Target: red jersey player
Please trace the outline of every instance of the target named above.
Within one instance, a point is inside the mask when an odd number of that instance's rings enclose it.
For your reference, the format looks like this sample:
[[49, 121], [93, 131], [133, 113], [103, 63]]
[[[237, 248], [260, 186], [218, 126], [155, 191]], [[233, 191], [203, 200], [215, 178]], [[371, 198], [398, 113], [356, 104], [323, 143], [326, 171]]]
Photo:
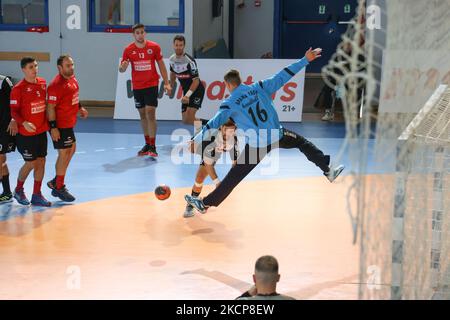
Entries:
[[48, 187], [52, 190], [52, 195], [60, 199], [65, 202], [72, 202], [76, 199], [68, 192], [64, 182], [68, 166], [76, 150], [76, 138], [74, 132], [74, 128], [77, 121], [78, 112], [82, 118], [87, 118], [88, 114], [87, 110], [80, 105], [79, 98], [79, 87], [78, 82], [74, 75], [74, 61], [70, 55], [63, 55], [58, 58], [57, 63], [59, 74], [53, 79], [48, 88], [48, 105], [47, 109], [49, 122], [51, 129], [51, 137], [53, 141], [54, 148], [58, 151], [58, 157], [56, 163], [56, 177], [47, 183]]
[[47, 132], [49, 128], [46, 113], [46, 83], [45, 79], [37, 77], [38, 71], [38, 65], [35, 59], [31, 57], [26, 57], [21, 60], [21, 65], [25, 78], [13, 87], [10, 104], [12, 117], [17, 123], [19, 127], [19, 131], [16, 141], [17, 147], [25, 162], [19, 172], [17, 184], [14, 194], [14, 198], [22, 205], [30, 205], [24, 191], [24, 183], [31, 171], [34, 170], [34, 187], [31, 204], [37, 206], [49, 207], [52, 204], [44, 198], [41, 192], [41, 186], [45, 171], [45, 164], [47, 153]]
[[160, 46], [154, 42], [146, 40], [145, 25], [138, 24], [133, 27], [134, 42], [125, 48], [121, 64], [119, 70], [121, 73], [125, 72], [130, 64], [132, 68], [132, 81], [135, 105], [139, 112], [141, 120], [141, 124], [145, 138], [145, 144], [141, 151], [139, 151], [138, 156], [149, 155], [156, 158], [158, 155], [156, 151], [155, 140], [157, 128], [156, 117], [156, 109], [158, 105], [158, 92], [159, 76], [157, 72], [155, 62], [157, 63], [164, 82], [164, 88], [166, 93], [170, 95], [172, 89], [170, 85]]

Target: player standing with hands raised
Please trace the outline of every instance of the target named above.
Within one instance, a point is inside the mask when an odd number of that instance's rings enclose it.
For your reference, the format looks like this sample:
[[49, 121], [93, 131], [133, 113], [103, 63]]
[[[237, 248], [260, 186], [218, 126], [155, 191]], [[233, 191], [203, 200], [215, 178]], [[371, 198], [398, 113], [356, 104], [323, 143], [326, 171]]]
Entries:
[[146, 39], [145, 25], [139, 24], [132, 27], [133, 32], [134, 42], [125, 48], [119, 70], [121, 73], [125, 72], [130, 64], [132, 68], [132, 81], [135, 105], [139, 112], [142, 127], [145, 138], [145, 145], [138, 153], [139, 156], [149, 155], [157, 158], [156, 143], [155, 144], [157, 128], [156, 115], [156, 109], [158, 106], [158, 95], [159, 75], [155, 67], [157, 63], [164, 82], [164, 91], [170, 96], [172, 89], [169, 82], [167, 70], [163, 60], [160, 46], [156, 43]]

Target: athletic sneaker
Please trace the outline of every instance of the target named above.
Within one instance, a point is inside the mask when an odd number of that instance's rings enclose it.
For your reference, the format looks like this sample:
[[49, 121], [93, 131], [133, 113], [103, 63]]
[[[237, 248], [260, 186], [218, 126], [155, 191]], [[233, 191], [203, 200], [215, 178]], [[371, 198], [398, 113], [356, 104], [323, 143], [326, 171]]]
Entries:
[[192, 205], [187, 205], [183, 216], [185, 218], [189, 218], [194, 216], [195, 214], [194, 209]]
[[202, 199], [189, 195], [185, 195], [185, 199], [187, 202], [189, 204], [199, 211], [200, 213], [205, 214], [207, 211], [207, 209], [204, 204], [202, 200]]
[[145, 144], [142, 149], [138, 152], [138, 156], [144, 156], [149, 154], [150, 146], [149, 144]]
[[329, 169], [328, 173], [324, 173], [324, 174], [331, 183], [339, 176], [344, 169], [345, 167], [344, 165], [340, 165], [332, 169], [330, 166], [330, 171]]
[[72, 202], [76, 200], [74, 196], [70, 194], [66, 186], [63, 186], [60, 190], [56, 189], [56, 188], [52, 190], [52, 196], [56, 197], [63, 201], [64, 202]]
[[32, 197], [31, 203], [33, 206], [50, 207], [51, 207], [52, 203], [47, 200], [41, 193], [38, 194], [33, 194]]
[[154, 146], [149, 146], [149, 148], [148, 155], [152, 157], [158, 157], [158, 152], [157, 154], [156, 147]]
[[26, 196], [24, 192], [24, 189], [19, 189], [21, 190], [16, 191], [18, 190], [15, 191], [13, 196], [19, 204], [26, 206], [29, 206], [30, 204], [30, 203]]
[[330, 121], [334, 120], [334, 114], [331, 110], [327, 109], [325, 112], [325, 114], [322, 118], [323, 121]]
[[13, 196], [11, 192], [9, 193], [4, 193], [0, 195], [0, 205], [3, 204], [7, 203], [12, 202]]
[[56, 178], [53, 179], [47, 182], [47, 186], [52, 190], [56, 189]]

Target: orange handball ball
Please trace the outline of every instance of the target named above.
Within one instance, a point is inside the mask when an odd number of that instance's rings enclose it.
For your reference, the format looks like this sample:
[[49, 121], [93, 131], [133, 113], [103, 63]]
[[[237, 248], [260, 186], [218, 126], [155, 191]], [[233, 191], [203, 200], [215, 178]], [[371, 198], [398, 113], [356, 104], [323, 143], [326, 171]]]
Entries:
[[171, 194], [171, 188], [165, 185], [159, 185], [155, 190], [155, 195], [157, 199], [162, 201], [167, 199], [169, 198]]

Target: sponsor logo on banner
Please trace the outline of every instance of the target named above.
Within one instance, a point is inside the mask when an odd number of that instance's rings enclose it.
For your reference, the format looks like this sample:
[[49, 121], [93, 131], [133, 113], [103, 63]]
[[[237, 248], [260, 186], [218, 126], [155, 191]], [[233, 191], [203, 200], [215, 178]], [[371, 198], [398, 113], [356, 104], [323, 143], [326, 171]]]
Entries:
[[[381, 98], [379, 111], [389, 113], [397, 113], [418, 112], [437, 88], [442, 84], [450, 85], [450, 61], [448, 58], [448, 51], [442, 50], [434, 50], [430, 52], [429, 50], [385, 50], [383, 61], [383, 78], [381, 84]], [[408, 59], [404, 59], [407, 55]]]
[[[205, 88], [205, 96], [201, 107], [196, 117], [209, 119], [214, 116], [223, 100], [230, 97], [222, 77], [229, 69], [236, 69], [240, 71], [243, 82], [249, 84], [271, 77], [296, 60], [288, 60], [248, 59], [244, 60], [224, 59], [198, 59], [197, 61], [200, 78]], [[302, 70], [272, 96], [280, 121], [300, 122], [302, 118], [305, 70]], [[135, 108], [131, 79], [131, 73], [128, 69], [125, 73], [118, 73], [115, 106], [115, 119], [139, 119], [139, 115]], [[182, 88], [177, 80], [170, 96], [165, 95], [162, 81], [161, 80], [158, 94], [159, 104], [156, 117], [160, 120], [181, 120], [181, 99], [183, 95]], [[166, 65], [170, 65], [168, 59], [164, 59]]]

